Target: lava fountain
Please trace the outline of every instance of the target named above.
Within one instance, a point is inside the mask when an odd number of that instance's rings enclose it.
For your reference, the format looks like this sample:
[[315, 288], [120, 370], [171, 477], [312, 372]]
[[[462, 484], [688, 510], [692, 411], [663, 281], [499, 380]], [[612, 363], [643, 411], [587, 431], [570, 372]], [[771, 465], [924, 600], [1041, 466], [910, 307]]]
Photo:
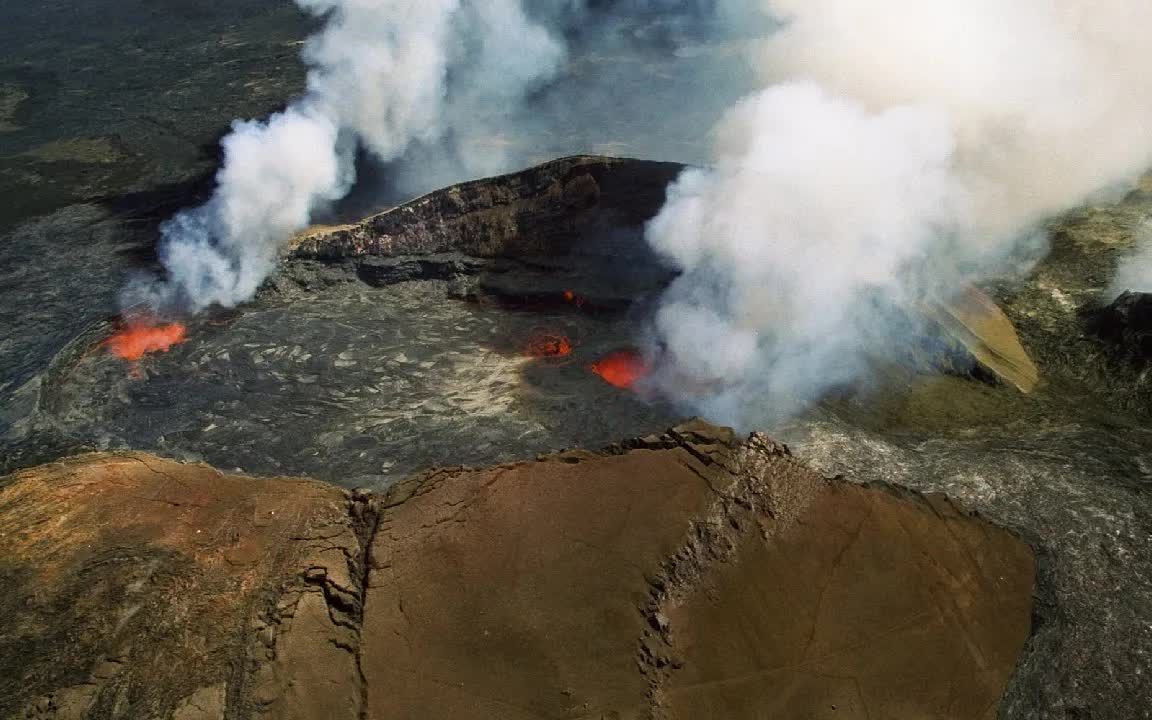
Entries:
[[138, 361], [148, 354], [156, 352], [166, 352], [172, 347], [185, 341], [187, 336], [186, 327], [180, 323], [162, 323], [150, 318], [138, 318], [129, 319], [105, 342], [111, 353], [124, 360], [131, 361]]
[[633, 389], [638, 381], [648, 374], [649, 366], [639, 351], [632, 349], [627, 349], [614, 352], [591, 365], [591, 370], [611, 385], [624, 389]]

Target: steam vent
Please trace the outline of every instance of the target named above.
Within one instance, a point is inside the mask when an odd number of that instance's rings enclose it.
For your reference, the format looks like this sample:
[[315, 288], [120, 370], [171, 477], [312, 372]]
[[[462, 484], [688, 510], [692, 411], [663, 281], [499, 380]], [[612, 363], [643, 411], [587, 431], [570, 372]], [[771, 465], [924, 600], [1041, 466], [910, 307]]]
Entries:
[[1146, 79], [1152, 3], [1139, 0], [1016, 0], [1002, 3], [810, 0], [146, 0], [8, 0], [0, 15], [0, 720], [1152, 720], [1152, 84]]

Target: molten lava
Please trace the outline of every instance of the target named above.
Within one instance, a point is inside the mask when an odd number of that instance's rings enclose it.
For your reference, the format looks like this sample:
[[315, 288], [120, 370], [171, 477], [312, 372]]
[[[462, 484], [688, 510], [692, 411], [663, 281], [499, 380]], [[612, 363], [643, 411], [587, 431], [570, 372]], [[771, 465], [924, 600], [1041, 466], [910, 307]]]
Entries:
[[525, 356], [538, 358], [553, 357], [566, 357], [572, 353], [572, 343], [565, 335], [554, 333], [541, 333], [534, 336], [529, 342], [524, 352]]
[[624, 389], [632, 389], [638, 381], [648, 374], [649, 368], [643, 357], [638, 351], [629, 349], [615, 352], [608, 355], [590, 366], [593, 371], [612, 386]]
[[563, 292], [563, 297], [566, 302], [580, 308], [585, 304], [585, 299], [569, 289]]
[[132, 319], [106, 341], [110, 352], [124, 360], [136, 361], [153, 352], [166, 352], [173, 346], [183, 342], [187, 335], [185, 326], [179, 323], [159, 323], [145, 319]]

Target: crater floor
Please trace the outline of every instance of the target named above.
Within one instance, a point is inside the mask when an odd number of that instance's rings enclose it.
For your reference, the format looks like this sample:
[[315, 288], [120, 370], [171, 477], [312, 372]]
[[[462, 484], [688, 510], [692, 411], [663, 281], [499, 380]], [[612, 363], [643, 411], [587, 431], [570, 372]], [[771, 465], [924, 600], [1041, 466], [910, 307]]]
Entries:
[[[353, 282], [336, 286], [321, 294], [292, 298], [266, 298], [223, 317], [193, 322], [188, 341], [132, 365], [96, 344], [59, 370], [46, 394], [56, 423], [71, 437], [100, 449], [136, 448], [256, 473], [309, 475], [348, 486], [380, 489], [421, 469], [439, 465], [489, 464], [570, 447], [602, 447], [623, 437], [645, 434], [671, 422], [672, 412], [608, 385], [590, 370], [591, 362], [631, 342], [633, 329], [623, 317], [594, 317], [579, 310], [519, 311], [453, 297], [444, 281], [414, 281], [376, 288]], [[531, 357], [534, 340], [560, 334], [573, 343], [570, 355]]]

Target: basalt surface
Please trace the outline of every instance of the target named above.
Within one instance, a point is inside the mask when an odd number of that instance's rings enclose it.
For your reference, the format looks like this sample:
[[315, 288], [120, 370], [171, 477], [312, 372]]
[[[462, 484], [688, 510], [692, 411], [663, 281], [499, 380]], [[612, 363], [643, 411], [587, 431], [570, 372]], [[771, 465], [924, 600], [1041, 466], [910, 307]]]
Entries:
[[[487, 463], [574, 446], [598, 446], [674, 422], [675, 409], [609, 388], [588, 369], [600, 356], [631, 344], [651, 304], [675, 274], [644, 242], [643, 225], [661, 209], [667, 186], [683, 168], [676, 164], [581, 156], [557, 160], [522, 172], [453, 186], [352, 225], [316, 229], [297, 238], [276, 274], [254, 302], [235, 312], [208, 314], [188, 321], [191, 341], [134, 365], [125, 364], [102, 346], [113, 326], [97, 319], [60, 349], [45, 372], [32, 375], [16, 391], [8, 414], [9, 466], [79, 448], [133, 448], [260, 473], [303, 473], [351, 486], [382, 487], [423, 467], [450, 462]], [[1003, 379], [1026, 391], [1036, 386], [1036, 371], [1001, 311], [974, 288], [968, 303], [942, 304], [919, 320], [908, 317], [905, 346], [897, 350], [904, 373], [944, 372]], [[547, 358], [532, 351], [538, 337], [563, 337], [571, 349]], [[16, 319], [34, 334], [35, 317]]]
[[0, 228], [77, 203], [103, 201], [119, 212], [140, 201], [160, 202], [174, 209], [188, 200], [203, 178], [210, 179], [218, 159], [217, 141], [235, 118], [259, 117], [282, 106], [284, 100], [303, 89], [305, 71], [297, 56], [310, 22], [290, 4], [251, 0], [207, 4], [198, 0], [159, 0], [155, 2], [92, 0], [88, 2], [5, 3], [0, 10], [0, 191], [6, 199], [0, 207]]
[[759, 433], [739, 442], [730, 431], [695, 422], [598, 453], [575, 451], [489, 468], [444, 468], [421, 473], [376, 496], [301, 479], [238, 476], [133, 452], [79, 456], [0, 479], [0, 533], [5, 543], [0, 651], [0, 718], [167, 718], [193, 720], [260, 718], [638, 718], [991, 718], [1030, 629], [1034, 557], [1026, 543], [938, 497], [823, 478], [790, 456], [787, 449]]
[[[579, 445], [595, 447], [668, 425], [677, 414], [604, 384], [589, 368], [597, 358], [633, 343], [634, 309], [659, 290], [671, 275], [642, 243], [642, 224], [658, 210], [677, 165], [576, 157], [510, 176], [450, 188], [374, 219], [369, 241], [356, 229], [331, 232], [332, 246], [303, 239], [256, 301], [234, 312], [209, 314], [188, 321], [190, 341], [132, 366], [111, 355], [104, 343], [114, 326], [97, 319], [59, 350], [48, 367], [17, 386], [8, 419], [9, 466], [79, 448], [134, 448], [262, 473], [304, 473], [350, 486], [382, 487], [423, 467], [451, 462], [490, 463]], [[535, 353], [539, 338], [559, 336], [570, 343], [563, 353]]]
[[455, 280], [454, 296], [515, 308], [551, 309], [575, 306], [587, 313], [621, 313], [654, 297], [674, 278], [674, 271], [643, 241], [644, 226], [664, 205], [667, 187], [685, 167], [679, 164], [593, 156], [575, 156], [550, 162], [518, 172], [451, 186], [353, 224], [313, 228], [295, 238], [271, 287], [282, 294], [319, 289], [353, 278], [366, 285], [380, 287], [413, 280]]

